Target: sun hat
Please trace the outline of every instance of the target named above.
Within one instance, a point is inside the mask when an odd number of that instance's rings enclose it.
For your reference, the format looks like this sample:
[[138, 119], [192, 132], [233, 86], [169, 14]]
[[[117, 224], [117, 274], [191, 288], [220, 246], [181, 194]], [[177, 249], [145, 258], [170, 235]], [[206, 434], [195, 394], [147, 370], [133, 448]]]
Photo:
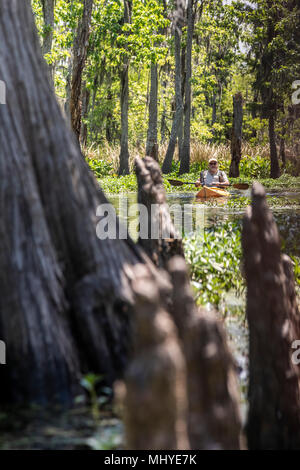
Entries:
[[218, 163], [218, 160], [214, 157], [213, 157], [209, 159], [209, 163], [214, 162]]

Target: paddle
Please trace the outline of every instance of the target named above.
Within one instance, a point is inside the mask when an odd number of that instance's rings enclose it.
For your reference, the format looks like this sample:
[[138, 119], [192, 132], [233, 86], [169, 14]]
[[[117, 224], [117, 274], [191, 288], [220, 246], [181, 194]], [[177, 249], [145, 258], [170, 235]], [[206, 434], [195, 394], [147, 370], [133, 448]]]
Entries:
[[[193, 182], [184, 182], [176, 180], [170, 179], [168, 179], [168, 181], [171, 185], [176, 186], [181, 186], [186, 184], [189, 185], [194, 185], [197, 183]], [[236, 189], [243, 190], [245, 190], [249, 188], [249, 184], [245, 183], [231, 183], [230, 186]], [[225, 189], [227, 188], [223, 186], [219, 188]], [[218, 187], [217, 184], [216, 187]]]

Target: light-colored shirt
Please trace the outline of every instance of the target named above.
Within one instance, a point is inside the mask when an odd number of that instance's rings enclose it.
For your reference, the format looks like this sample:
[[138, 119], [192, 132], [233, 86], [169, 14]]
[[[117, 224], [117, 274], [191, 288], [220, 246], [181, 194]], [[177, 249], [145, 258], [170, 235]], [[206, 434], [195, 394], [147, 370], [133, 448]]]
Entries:
[[212, 187], [216, 185], [218, 185], [218, 183], [229, 183], [228, 179], [225, 172], [220, 170], [217, 171], [217, 173], [213, 174], [208, 170], [201, 172], [201, 173], [200, 179], [202, 185], [203, 183], [205, 186]]

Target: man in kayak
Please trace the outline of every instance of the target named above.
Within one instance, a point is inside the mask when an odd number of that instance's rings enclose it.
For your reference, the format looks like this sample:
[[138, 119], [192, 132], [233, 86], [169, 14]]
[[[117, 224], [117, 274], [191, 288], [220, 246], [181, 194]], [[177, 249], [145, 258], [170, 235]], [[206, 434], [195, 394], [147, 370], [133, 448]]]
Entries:
[[209, 161], [209, 169], [201, 172], [200, 178], [196, 183], [196, 187], [204, 186], [211, 187], [222, 187], [220, 188], [226, 187], [230, 185], [226, 173], [223, 171], [219, 170], [218, 166], [218, 162], [216, 158], [211, 158]]

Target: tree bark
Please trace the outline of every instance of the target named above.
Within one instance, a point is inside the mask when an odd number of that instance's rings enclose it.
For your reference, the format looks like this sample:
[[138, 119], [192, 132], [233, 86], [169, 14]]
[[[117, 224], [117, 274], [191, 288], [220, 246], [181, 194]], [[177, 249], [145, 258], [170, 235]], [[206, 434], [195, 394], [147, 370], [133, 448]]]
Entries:
[[111, 72], [107, 72], [107, 105], [106, 124], [105, 129], [106, 139], [108, 143], [112, 143], [114, 139], [114, 130], [113, 126], [114, 122], [112, 110], [113, 108], [113, 96], [111, 88], [112, 82]]
[[[86, 86], [86, 82], [83, 87], [82, 98], [82, 120], [83, 120], [87, 119], [88, 115], [89, 107], [90, 95], [90, 91]], [[81, 127], [81, 133], [80, 140], [82, 147], [86, 147], [87, 143], [88, 129], [87, 123], [84, 122]]]
[[286, 157], [285, 144], [285, 140], [284, 138], [280, 138], [280, 155], [283, 167], [287, 166], [286, 165]]
[[[178, 129], [177, 143], [178, 147], [178, 158], [180, 162], [182, 155], [183, 144], [184, 132], [184, 111], [185, 113], [184, 104], [185, 85], [186, 77], [185, 63], [186, 61], [186, 44], [182, 44], [181, 49], [181, 89], [182, 103], [183, 109]], [[185, 20], [184, 26], [186, 26], [186, 22]]]
[[[120, 159], [119, 168], [119, 175], [129, 174], [129, 161], [128, 138], [128, 117], [129, 95], [129, 58], [125, 54], [123, 62], [121, 73], [121, 89], [120, 93], [121, 105], [121, 127], [120, 152], [119, 161]], [[124, 0], [124, 24], [131, 23], [132, 4], [132, 0]]]
[[186, 366], [188, 405], [188, 435], [192, 449], [239, 449], [241, 440], [241, 420], [239, 410], [239, 397], [235, 366], [230, 352], [227, 345], [225, 332], [221, 324], [214, 315], [196, 307], [191, 288], [186, 263], [182, 257], [176, 256], [170, 260], [168, 267], [172, 283], [172, 301], [171, 313], [178, 329], [178, 333], [182, 343]]
[[186, 412], [187, 406], [186, 395], [185, 362], [178, 341], [176, 328], [171, 318], [162, 306], [159, 290], [143, 266], [137, 265], [135, 269], [135, 280], [133, 284], [136, 308], [135, 313], [136, 322], [134, 353], [132, 360], [125, 375], [126, 393], [124, 402], [125, 406], [125, 419], [126, 445], [127, 449], [144, 450], [164, 450], [189, 449], [186, 427]]
[[158, 153], [157, 130], [157, 122], [158, 110], [157, 106], [158, 94], [158, 81], [157, 64], [151, 64], [151, 84], [150, 89], [149, 112], [149, 119], [147, 136], [146, 151], [146, 155], [151, 157], [158, 162]]
[[172, 162], [174, 154], [179, 127], [182, 118], [183, 108], [182, 102], [181, 79], [181, 29], [179, 25], [174, 29], [175, 56], [175, 95], [176, 105], [175, 114], [173, 120], [170, 138], [168, 147], [162, 168], [162, 173], [170, 173], [172, 168]]
[[243, 114], [243, 98], [241, 93], [237, 93], [233, 98], [233, 121], [231, 141], [231, 162], [230, 167], [229, 176], [234, 178], [239, 177], [239, 166], [242, 154], [242, 136]]
[[167, 125], [166, 101], [167, 79], [167, 75], [169, 75], [169, 64], [165, 64], [161, 69], [161, 75], [162, 77], [160, 89], [161, 89], [161, 94], [162, 110], [160, 127], [161, 139], [161, 144], [165, 144], [164, 143], [166, 139], [166, 133], [169, 132]]
[[71, 90], [72, 70], [72, 57], [69, 57], [68, 60], [68, 72], [67, 72], [65, 89], [66, 99], [64, 109], [65, 118], [68, 125], [71, 129], [71, 113], [70, 109], [71, 97]]
[[274, 114], [271, 113], [269, 117], [269, 134], [270, 150], [271, 168], [270, 177], [274, 179], [279, 178], [280, 176], [280, 170], [277, 151], [276, 143], [275, 124], [275, 119]]
[[[55, 0], [42, 0], [43, 15], [44, 21], [44, 35], [42, 49], [43, 55], [50, 54], [52, 49], [53, 36], [54, 26], [54, 12]], [[52, 86], [53, 86], [53, 75], [54, 69], [53, 65], [48, 65], [49, 71], [49, 79]]]
[[187, 11], [187, 34], [186, 55], [185, 78], [185, 95], [184, 118], [184, 134], [181, 154], [180, 161], [180, 167], [179, 174], [189, 173], [190, 169], [190, 135], [191, 113], [191, 88], [192, 66], [192, 48], [193, 42], [194, 20], [195, 17], [193, 9], [194, 9], [194, 0], [188, 0]]
[[166, 268], [167, 264], [171, 257], [178, 255], [184, 256], [182, 241], [174, 228], [170, 215], [166, 199], [165, 191], [159, 165], [151, 157], [147, 157], [143, 160], [137, 159], [135, 163], [138, 186], [138, 203], [147, 208], [147, 217], [141, 222], [147, 226], [147, 230], [146, 237], [140, 237], [138, 242], [157, 267], [162, 268]]
[[78, 140], [80, 139], [81, 123], [82, 109], [81, 100], [82, 76], [86, 60], [89, 40], [90, 32], [91, 19], [93, 7], [93, 0], [82, 0], [83, 4], [83, 12], [82, 17], [79, 22], [73, 48], [73, 61], [72, 72], [71, 89], [70, 104], [71, 126]]
[[300, 316], [297, 304], [293, 271], [290, 259], [286, 256], [282, 256], [280, 250], [280, 239], [275, 221], [266, 201], [265, 191], [259, 183], [254, 183], [252, 193], [252, 207], [247, 210], [243, 225], [242, 241], [244, 257], [244, 267], [247, 286], [247, 317], [249, 325], [250, 339], [249, 359], [250, 363], [249, 406], [247, 429], [248, 445], [250, 449], [300, 449], [300, 369], [292, 359], [294, 340], [300, 339]]
[[81, 374], [90, 370], [103, 375], [109, 385], [122, 373], [126, 364], [131, 341], [131, 322], [133, 307], [133, 296], [129, 281], [132, 277], [130, 267], [139, 262], [145, 263], [154, 274], [154, 266], [129, 237], [121, 240], [118, 218], [116, 225], [116, 239], [96, 237], [96, 229], [105, 216], [96, 217], [96, 213], [107, 201], [82, 156], [71, 132], [67, 128], [53, 92], [48, 86], [46, 66], [43, 59], [29, 1], [2, 0], [0, 4], [0, 75], [7, 85], [7, 105], [0, 107], [0, 174], [2, 183], [0, 193], [1, 214], [0, 223], [1, 242], [0, 257], [0, 337], [7, 345], [8, 364], [0, 370], [2, 382], [0, 400], [46, 403], [50, 402], [71, 403], [74, 395], [78, 390], [78, 381]]

